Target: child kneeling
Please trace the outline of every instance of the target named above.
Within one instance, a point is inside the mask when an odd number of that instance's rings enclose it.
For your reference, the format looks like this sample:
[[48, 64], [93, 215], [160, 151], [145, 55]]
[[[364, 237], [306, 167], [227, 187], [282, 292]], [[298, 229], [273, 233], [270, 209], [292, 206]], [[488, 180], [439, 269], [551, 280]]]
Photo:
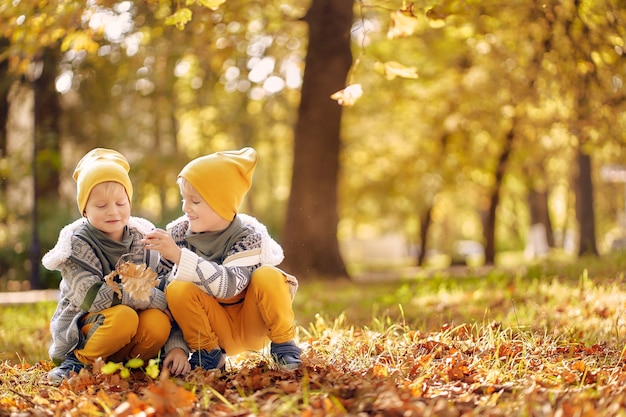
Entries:
[[236, 212], [250, 186], [257, 161], [256, 151], [250, 147], [235, 151], [219, 152], [198, 158], [187, 164], [178, 175], [177, 181], [183, 201], [183, 216], [167, 226], [167, 231], [159, 229], [149, 232], [144, 241], [147, 248], [159, 251], [161, 255], [161, 269], [172, 268], [166, 288], [166, 296], [169, 308], [187, 343], [193, 351], [190, 360], [191, 368], [224, 369], [226, 355], [233, 355], [248, 350], [260, 350], [270, 342], [270, 352], [275, 362], [284, 369], [296, 369], [300, 364], [301, 349], [294, 343], [295, 327], [292, 303], [298, 284], [296, 278], [275, 267], [283, 260], [283, 250], [270, 236], [265, 226], [252, 217]]

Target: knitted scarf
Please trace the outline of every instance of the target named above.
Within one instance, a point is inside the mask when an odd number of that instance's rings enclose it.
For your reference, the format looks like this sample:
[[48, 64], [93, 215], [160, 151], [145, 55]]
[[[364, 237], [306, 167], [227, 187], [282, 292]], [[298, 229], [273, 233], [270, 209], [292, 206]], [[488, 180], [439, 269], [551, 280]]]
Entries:
[[221, 264], [225, 258], [227, 252], [231, 249], [233, 244], [252, 232], [245, 226], [239, 217], [236, 217], [227, 228], [221, 231], [215, 232], [211, 232], [193, 233], [188, 230], [184, 239], [201, 254], [204, 259]]
[[88, 243], [91, 246], [102, 265], [103, 276], [111, 273], [115, 268], [118, 261], [122, 256], [130, 252], [131, 246], [133, 242], [133, 237], [126, 226], [124, 232], [121, 242], [115, 241], [103, 232], [92, 226], [90, 223], [86, 222], [83, 226], [78, 228], [74, 235]]

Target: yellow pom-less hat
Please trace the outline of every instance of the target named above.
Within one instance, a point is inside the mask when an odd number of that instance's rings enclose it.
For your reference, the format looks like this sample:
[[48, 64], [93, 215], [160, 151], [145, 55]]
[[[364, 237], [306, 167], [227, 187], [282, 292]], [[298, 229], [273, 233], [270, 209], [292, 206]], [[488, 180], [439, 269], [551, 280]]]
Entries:
[[247, 147], [240, 150], [218, 152], [194, 159], [185, 166], [177, 176], [188, 181], [219, 216], [229, 221], [233, 220], [243, 199], [250, 188], [257, 161], [257, 153], [253, 148]]
[[77, 184], [77, 203], [81, 214], [83, 213], [91, 191], [96, 185], [106, 182], [118, 182], [124, 187], [130, 201], [132, 200], [133, 190], [132, 183], [128, 174], [130, 167], [129, 163], [123, 155], [114, 150], [102, 148], [95, 148], [86, 154], [78, 163], [74, 171], [73, 176]]

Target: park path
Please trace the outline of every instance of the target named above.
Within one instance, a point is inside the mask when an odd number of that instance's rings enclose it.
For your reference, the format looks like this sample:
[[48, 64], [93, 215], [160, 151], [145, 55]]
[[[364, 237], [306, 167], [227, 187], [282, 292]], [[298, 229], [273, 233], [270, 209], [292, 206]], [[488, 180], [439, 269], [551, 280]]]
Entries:
[[57, 301], [59, 296], [59, 289], [47, 289], [45, 290], [15, 291], [13, 292], [0, 292], [0, 306], [6, 305], [34, 303], [44, 301]]
[[[423, 271], [420, 273], [418, 268], [407, 268], [402, 271], [393, 270], [383, 271], [375, 271], [364, 272], [351, 279], [355, 282], [362, 283], [388, 281], [397, 281], [420, 275], [430, 276], [435, 275], [460, 278], [466, 276], [486, 275], [493, 267], [484, 266], [480, 267], [453, 266], [447, 268], [437, 269], [427, 272]], [[6, 305], [34, 303], [44, 301], [58, 301], [59, 293], [59, 289], [46, 289], [44, 290], [14, 291], [12, 292], [0, 292], [0, 306]]]

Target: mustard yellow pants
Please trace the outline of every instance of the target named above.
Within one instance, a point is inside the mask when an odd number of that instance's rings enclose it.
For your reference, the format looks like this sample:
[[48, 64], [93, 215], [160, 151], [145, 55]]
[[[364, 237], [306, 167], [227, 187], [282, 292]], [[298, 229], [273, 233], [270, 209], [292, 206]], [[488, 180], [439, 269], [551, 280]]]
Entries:
[[184, 339], [192, 350], [211, 350], [219, 347], [226, 351], [226, 355], [233, 355], [248, 350], [260, 350], [269, 342], [282, 343], [293, 339], [295, 335], [294, 313], [292, 307], [292, 302], [285, 276], [278, 268], [264, 266], [255, 271], [246, 290], [237, 296], [227, 299], [217, 299], [209, 295], [194, 283], [175, 281], [171, 282], [166, 289], [166, 296], [170, 311], [182, 331]]
[[146, 360], [157, 357], [160, 350], [169, 336], [171, 328], [169, 317], [162, 311], [157, 309], [149, 309], [137, 311], [130, 307], [123, 305], [118, 305], [95, 313], [90, 313], [81, 319], [80, 324], [82, 333], [86, 339], [85, 346], [74, 351], [77, 358], [84, 363], [93, 363], [96, 359], [101, 358], [105, 361], [121, 362], [129, 359], [138, 357]]

